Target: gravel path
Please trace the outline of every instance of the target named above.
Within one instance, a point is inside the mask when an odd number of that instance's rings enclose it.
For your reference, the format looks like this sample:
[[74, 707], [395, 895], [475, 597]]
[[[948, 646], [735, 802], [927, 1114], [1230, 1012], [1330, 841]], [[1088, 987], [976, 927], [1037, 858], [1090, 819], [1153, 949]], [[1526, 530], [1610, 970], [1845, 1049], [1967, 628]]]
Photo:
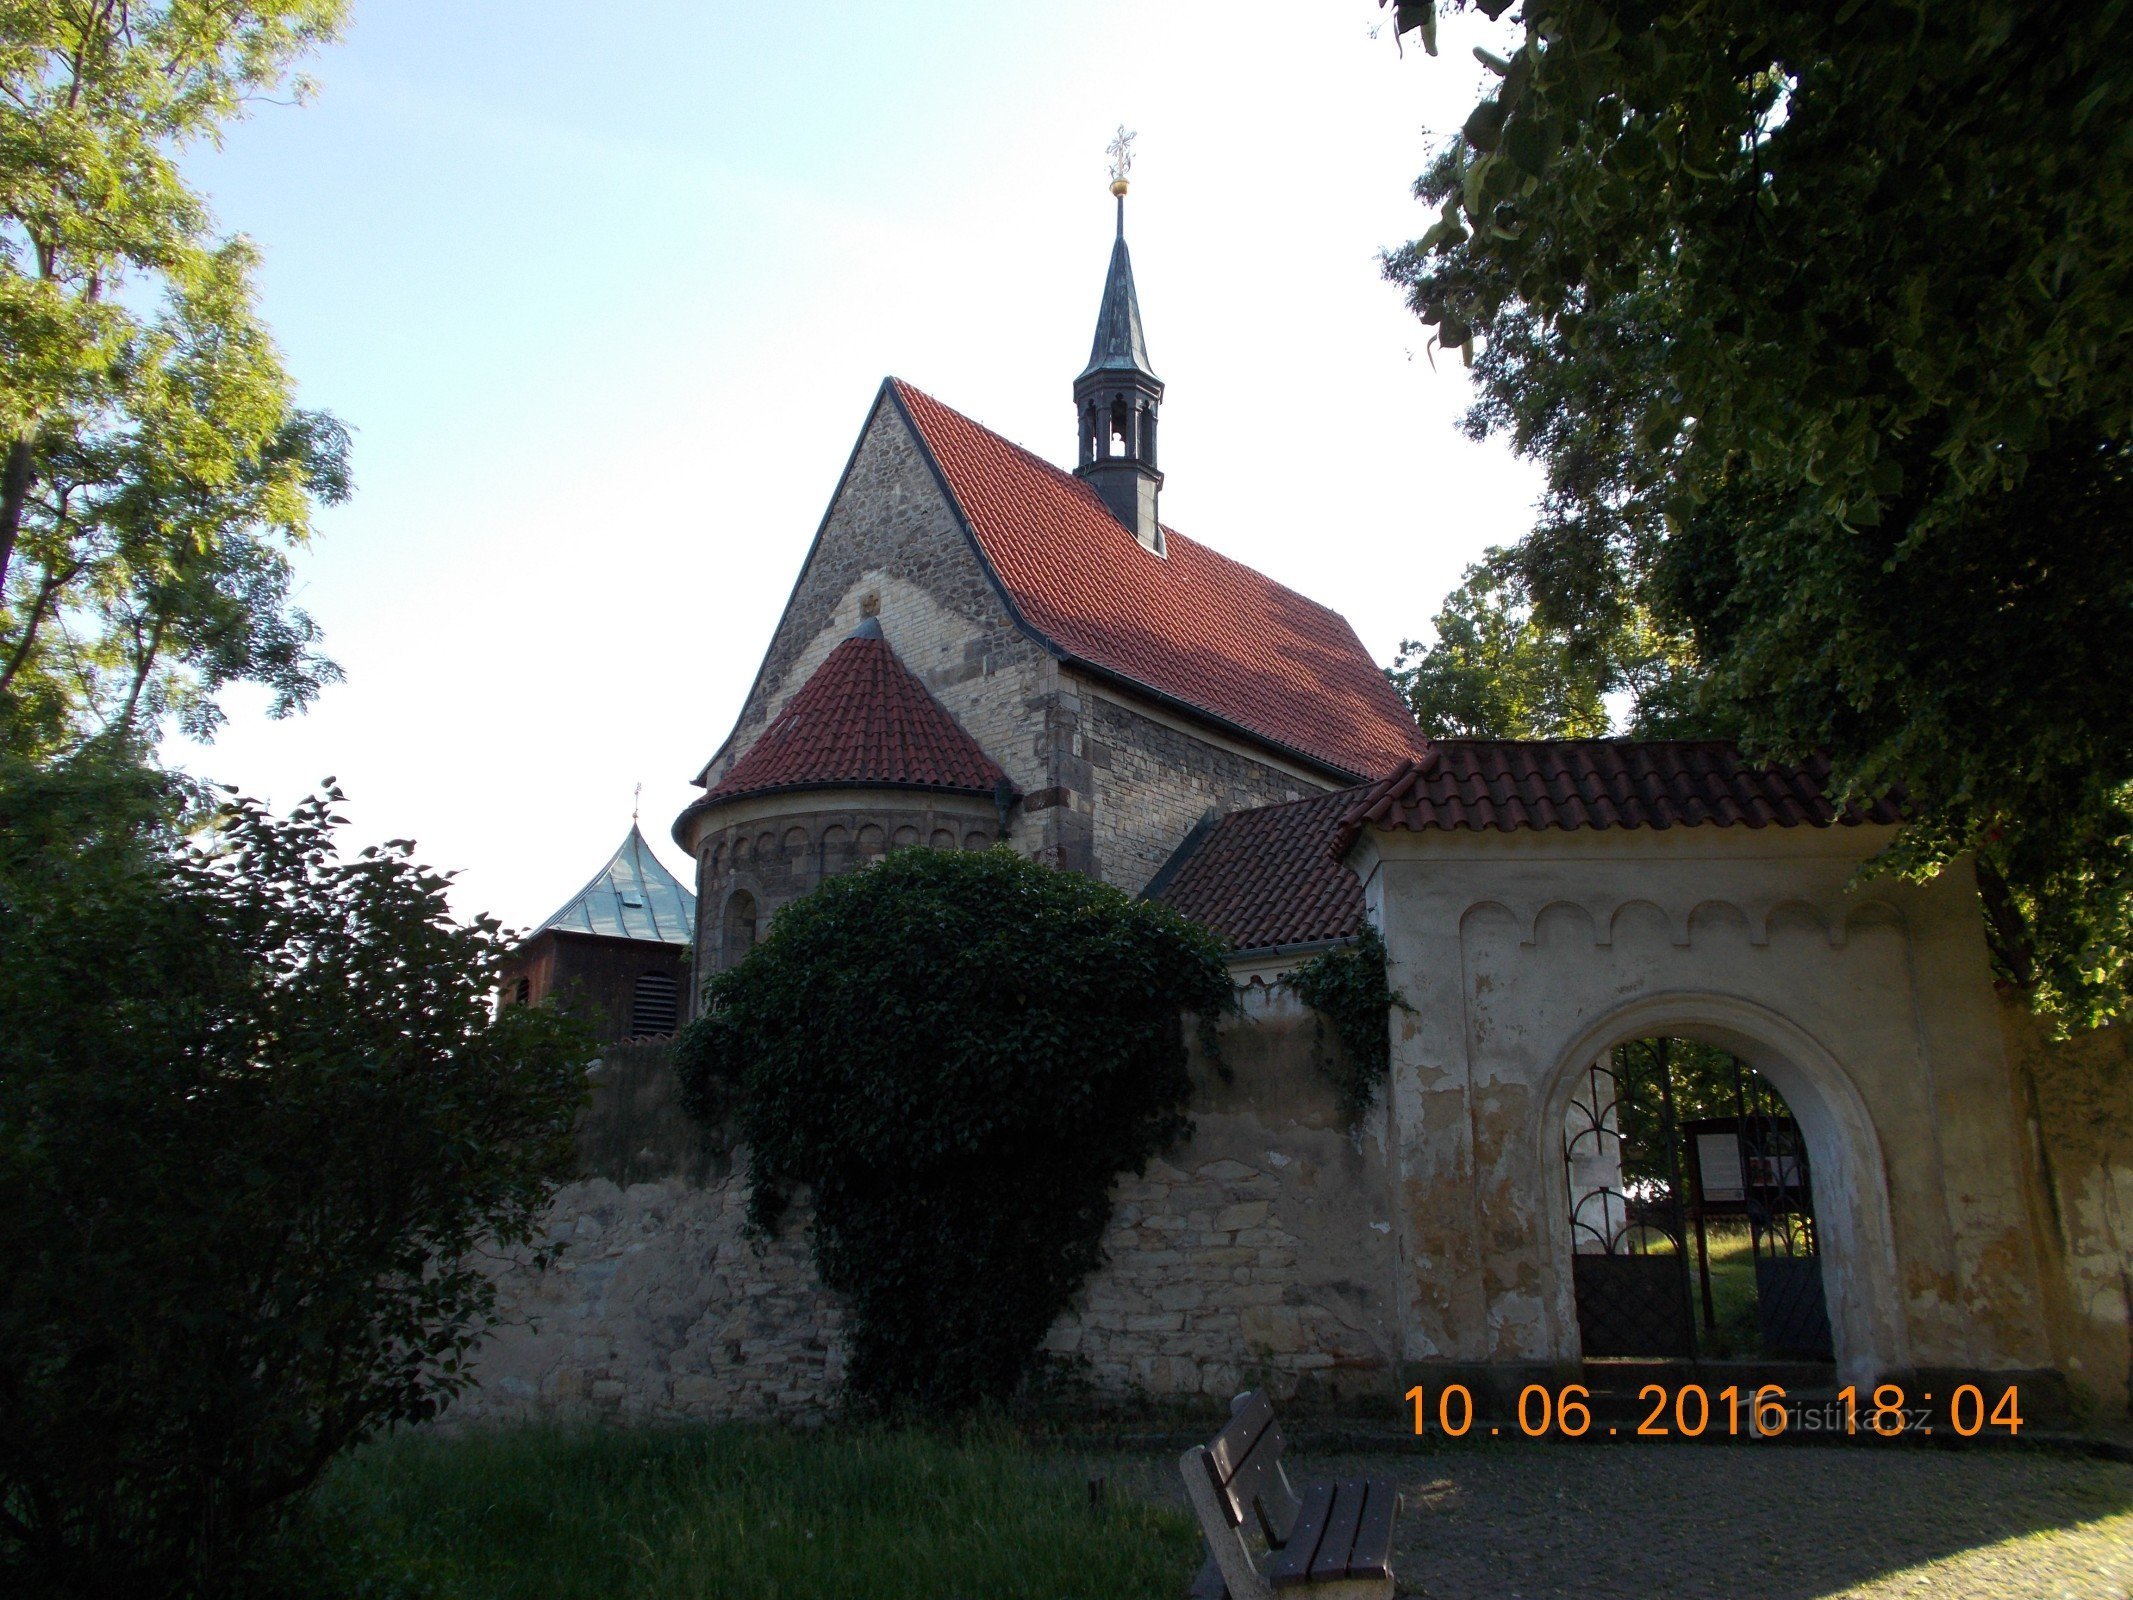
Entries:
[[1500, 1450], [1481, 1449], [1401, 1462], [1395, 1470], [1409, 1503], [1396, 1566], [1409, 1592], [1439, 1600], [1486, 1595], [1496, 1600], [1577, 1595], [1789, 1600], [1841, 1595], [2058, 1596], [2121, 1600], [2133, 1593], [2133, 1467], [2035, 1453], [1631, 1445], [1581, 1447], [1519, 1443]]
[[[1385, 1455], [1296, 1459], [1302, 1476], [1390, 1471], [1406, 1496], [1394, 1562], [1406, 1596], [1445, 1600], [1636, 1597], [1640, 1600], [1828, 1600], [1832, 1597], [1932, 1596], [1934, 1600], [2133, 1600], [2133, 1466], [2032, 1451], [1605, 1444], [1585, 1446], [1520, 1442]], [[1121, 1470], [1122, 1479], [1175, 1495], [1176, 1473], [1146, 1458]]]

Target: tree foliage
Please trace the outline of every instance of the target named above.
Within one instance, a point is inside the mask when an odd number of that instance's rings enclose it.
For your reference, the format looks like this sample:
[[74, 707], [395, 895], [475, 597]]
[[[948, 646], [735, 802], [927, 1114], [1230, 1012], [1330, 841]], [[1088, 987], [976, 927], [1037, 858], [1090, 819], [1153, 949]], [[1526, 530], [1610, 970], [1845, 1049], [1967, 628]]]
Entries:
[[1480, 52], [1495, 87], [1416, 185], [1439, 219], [1387, 265], [1438, 338], [1475, 356], [1481, 395], [1469, 422], [1545, 462], [1549, 486], [1540, 521], [1514, 556], [1540, 622], [1591, 658], [1639, 611], [1692, 643], [1706, 708], [1723, 708], [1752, 750], [1787, 759], [1826, 749], [1850, 795], [1905, 786], [1914, 813], [1893, 865], [1928, 872], [1965, 851], [1980, 855], [2002, 961], [2064, 1017], [2095, 1018], [2124, 1009], [2133, 955], [2133, 731], [2118, 663], [2133, 606], [2133, 468], [2127, 460], [2133, 314], [2133, 42], [2124, 5], [1726, 0], [1684, 8], [1599, 0], [1528, 0], [1507, 55]]
[[178, 170], [184, 151], [218, 134], [253, 99], [287, 83], [293, 60], [336, 31], [346, 0], [0, 0], [0, 491], [0, 738], [16, 751], [60, 751], [99, 731], [155, 726], [166, 714], [202, 738], [219, 723], [215, 692], [238, 680], [267, 685], [276, 715], [300, 707], [336, 675], [306, 614], [290, 605], [289, 550], [309, 538], [313, 508], [347, 494], [347, 434], [332, 418], [298, 408], [279, 354], [258, 315], [250, 243], [216, 236], [208, 209]]
[[567, 1171], [588, 1040], [551, 1011], [488, 1007], [501, 938], [494, 924], [457, 925], [445, 910], [445, 882], [394, 847], [338, 857], [332, 788], [282, 820], [234, 799], [195, 837], [180, 830], [169, 780], [99, 747], [42, 770], [8, 757], [0, 785], [0, 1342], [0, 1585], [12, 1593], [165, 1595], [215, 1592], [335, 1455], [388, 1423], [433, 1417], [468, 1380], [465, 1357], [493, 1315], [494, 1292], [476, 1248], [531, 1243], [552, 1185]]
[[1433, 641], [1403, 641], [1390, 676], [1424, 731], [1433, 738], [1599, 738], [1617, 730], [1611, 699], [1620, 700], [1626, 732], [1645, 737], [1719, 736], [1723, 709], [1704, 703], [1700, 675], [1687, 642], [1666, 637], [1641, 608], [1623, 608], [1610, 633], [1581, 641], [1536, 614], [1515, 552], [1497, 549], [1471, 567], [1433, 620]]
[[1009, 1394], [1029, 1370], [1043, 1335], [1098, 1263], [1113, 1182], [1186, 1133], [1189, 1081], [1182, 1013], [1197, 1013], [1206, 1029], [1234, 1003], [1219, 942], [1166, 908], [997, 849], [982, 854], [909, 850], [828, 883], [782, 910], [763, 943], [711, 984], [707, 1010], [676, 1042], [687, 1103], [702, 1117], [730, 1111], [751, 1154], [755, 1221], [772, 1227], [796, 1185], [813, 1194], [812, 1246], [821, 1279], [846, 1300], [850, 1387], [862, 1401], [953, 1408]]

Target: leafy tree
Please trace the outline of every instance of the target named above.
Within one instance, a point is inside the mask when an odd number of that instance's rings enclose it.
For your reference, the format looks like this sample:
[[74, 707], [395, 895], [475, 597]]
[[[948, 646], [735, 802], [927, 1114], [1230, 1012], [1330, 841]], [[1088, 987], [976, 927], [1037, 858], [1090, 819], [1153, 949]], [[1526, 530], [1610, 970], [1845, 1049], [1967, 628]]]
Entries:
[[1508, 56], [1480, 52], [1496, 86], [1416, 185], [1440, 218], [1386, 265], [1441, 341], [1477, 359], [1476, 433], [1501, 432], [1548, 467], [1543, 517], [1515, 555], [1540, 623], [1597, 655], [1636, 610], [1692, 642], [1706, 707], [1725, 707], [1749, 748], [1787, 759], [1826, 749], [1851, 795], [1905, 786], [1914, 818], [1891, 865], [1927, 873], [1966, 851], [1978, 853], [2001, 960], [2063, 1017], [2093, 1019], [2124, 1010], [2133, 973], [2133, 734], [2118, 660], [2133, 611], [2133, 476], [2126, 453], [2133, 370], [2120, 358], [2133, 322], [2133, 63], [2123, 6], [1982, 1], [1800, 5], [1750, 0], [1671, 8], [1606, 0], [1528, 0]]
[[333, 419], [294, 406], [291, 381], [257, 312], [250, 244], [215, 236], [205, 203], [183, 182], [178, 163], [187, 148], [209, 140], [252, 99], [286, 83], [293, 60], [337, 30], [346, 0], [0, 0], [0, 497], [0, 739], [15, 750], [56, 752], [99, 730], [151, 726], [165, 714], [202, 737], [219, 723], [214, 692], [235, 680], [269, 685], [277, 715], [301, 706], [338, 673], [319, 653], [312, 621], [289, 603], [288, 550], [309, 538], [313, 506], [347, 494], [347, 434]]
[[13, 1594], [152, 1596], [220, 1592], [335, 1455], [387, 1424], [435, 1416], [468, 1381], [465, 1357], [493, 1315], [494, 1292], [476, 1250], [535, 1242], [544, 1202], [567, 1168], [589, 1041], [556, 1013], [487, 1003], [503, 942], [494, 923], [456, 924], [445, 909], [445, 882], [394, 847], [338, 858], [332, 788], [282, 820], [234, 799], [192, 837], [175, 820], [171, 782], [100, 744], [48, 768], [6, 757], [0, 788], [0, 1342], [0, 1587]]
[[1426, 733], [1435, 738], [1564, 738], [1604, 736], [1615, 730], [1608, 699], [1619, 694], [1627, 708], [1627, 731], [1649, 737], [1714, 736], [1723, 724], [1722, 709], [1702, 703], [1699, 673], [1684, 642], [1665, 638], [1640, 608], [1623, 608], [1612, 633], [1597, 641], [1578, 641], [1534, 614], [1525, 578], [1513, 552], [1498, 549], [1473, 566], [1433, 620], [1434, 642], [1404, 641], [1390, 675]]
[[686, 1101], [700, 1117], [732, 1114], [752, 1157], [754, 1221], [773, 1227], [795, 1185], [813, 1192], [812, 1250], [823, 1282], [846, 1299], [850, 1386], [862, 1401], [953, 1408], [1009, 1394], [1029, 1370], [1043, 1335], [1098, 1263], [1113, 1182], [1186, 1133], [1189, 1080], [1181, 1013], [1197, 1013], [1205, 1034], [1234, 1001], [1219, 942], [1166, 908], [997, 849], [982, 854], [909, 850], [832, 881], [782, 910], [765, 940], [740, 964], [712, 981], [707, 1011], [676, 1042]]

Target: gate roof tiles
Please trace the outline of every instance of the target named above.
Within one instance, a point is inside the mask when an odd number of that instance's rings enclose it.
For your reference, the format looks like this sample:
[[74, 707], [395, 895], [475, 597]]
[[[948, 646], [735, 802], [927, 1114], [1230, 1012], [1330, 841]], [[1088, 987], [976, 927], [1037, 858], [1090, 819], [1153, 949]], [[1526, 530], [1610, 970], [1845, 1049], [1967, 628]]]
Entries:
[[1820, 755], [1798, 765], [1750, 763], [1729, 742], [1593, 739], [1542, 741], [1446, 740], [1359, 794], [1344, 820], [1335, 847], [1344, 852], [1364, 826], [1413, 831], [1620, 828], [1663, 828], [1703, 825], [1768, 827], [1892, 824], [1902, 820], [1900, 796], [1839, 809], [1828, 799], [1829, 762]]

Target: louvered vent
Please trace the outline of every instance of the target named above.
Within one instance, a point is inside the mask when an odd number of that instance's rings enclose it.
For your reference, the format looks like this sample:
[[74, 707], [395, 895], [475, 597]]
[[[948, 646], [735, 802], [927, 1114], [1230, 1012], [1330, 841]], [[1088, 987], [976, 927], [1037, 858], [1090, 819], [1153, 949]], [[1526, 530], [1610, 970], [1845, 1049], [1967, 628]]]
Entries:
[[663, 973], [645, 973], [637, 979], [633, 1000], [630, 1033], [634, 1037], [673, 1035], [678, 1025], [678, 990], [675, 978]]

